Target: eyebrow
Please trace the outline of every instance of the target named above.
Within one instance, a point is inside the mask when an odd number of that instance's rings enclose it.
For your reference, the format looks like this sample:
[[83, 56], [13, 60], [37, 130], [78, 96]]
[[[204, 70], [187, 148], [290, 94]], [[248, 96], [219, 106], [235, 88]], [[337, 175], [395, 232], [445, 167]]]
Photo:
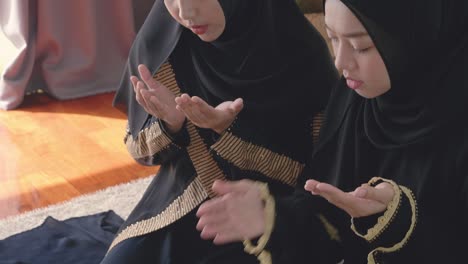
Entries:
[[[344, 37], [351, 38], [358, 38], [368, 36], [368, 34], [367, 32], [359, 31], [360, 32], [355, 32], [343, 34]], [[336, 32], [330, 28], [326, 23], [325, 25], [326, 29], [328, 29], [329, 31]]]

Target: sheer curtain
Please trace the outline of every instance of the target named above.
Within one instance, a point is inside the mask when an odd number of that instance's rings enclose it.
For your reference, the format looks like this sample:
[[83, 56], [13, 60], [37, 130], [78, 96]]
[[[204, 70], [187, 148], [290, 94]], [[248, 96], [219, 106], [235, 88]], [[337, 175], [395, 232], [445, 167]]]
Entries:
[[26, 92], [41, 89], [57, 99], [70, 99], [113, 91], [117, 88], [120, 78], [130, 47], [135, 36], [135, 19], [138, 26], [144, 18], [154, 0], [36, 0], [0, 0], [0, 32], [10, 43], [13, 48], [13, 54], [9, 54], [9, 59], [4, 65], [0, 77], [0, 109], [13, 109], [20, 106]]

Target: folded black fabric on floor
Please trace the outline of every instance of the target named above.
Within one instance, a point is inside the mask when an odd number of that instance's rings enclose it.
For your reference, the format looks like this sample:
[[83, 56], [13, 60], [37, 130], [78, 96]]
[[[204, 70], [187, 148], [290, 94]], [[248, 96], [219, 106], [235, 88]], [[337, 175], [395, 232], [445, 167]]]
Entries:
[[123, 219], [112, 211], [108, 211], [92, 215], [68, 219], [64, 221], [59, 221], [49, 216], [41, 226], [25, 232], [17, 234], [0, 241], [0, 264], [51, 264], [56, 263], [79, 264], [87, 264], [100, 263], [120, 226], [123, 222]]

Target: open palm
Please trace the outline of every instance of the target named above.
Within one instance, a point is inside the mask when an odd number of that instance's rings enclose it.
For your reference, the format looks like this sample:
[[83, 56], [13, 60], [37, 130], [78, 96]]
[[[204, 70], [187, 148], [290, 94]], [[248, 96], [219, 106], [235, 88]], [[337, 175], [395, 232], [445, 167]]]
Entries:
[[345, 192], [334, 186], [326, 183], [319, 182], [315, 180], [308, 180], [304, 188], [309, 191], [314, 195], [320, 195], [331, 203], [347, 212], [352, 217], [363, 217], [373, 215], [385, 211], [388, 205], [392, 201], [394, 194], [393, 187], [388, 182], [381, 183], [374, 187], [367, 184], [362, 185], [351, 192]]
[[240, 98], [233, 101], [227, 101], [222, 103], [215, 107], [213, 107], [199, 97], [195, 96], [191, 97], [188, 94], [184, 94], [174, 100], [177, 104], [176, 108], [185, 114], [188, 119], [197, 126], [203, 128], [211, 129], [220, 134], [230, 126], [243, 107], [243, 102]]

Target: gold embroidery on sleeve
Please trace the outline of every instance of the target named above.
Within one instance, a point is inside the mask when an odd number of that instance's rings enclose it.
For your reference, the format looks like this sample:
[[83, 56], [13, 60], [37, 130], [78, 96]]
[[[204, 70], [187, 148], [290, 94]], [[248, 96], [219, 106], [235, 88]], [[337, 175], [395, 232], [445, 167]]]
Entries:
[[259, 259], [260, 264], [271, 264], [272, 262], [272, 257], [270, 252], [266, 250], [263, 250], [257, 257], [258, 261]]
[[[177, 198], [160, 213], [157, 215], [148, 219], [139, 221], [127, 227], [120, 232], [114, 240], [108, 252], [119, 243], [130, 238], [139, 236], [153, 232], [165, 227], [183, 217], [207, 198], [216, 196], [212, 189], [212, 185], [216, 179], [225, 179], [224, 174], [208, 151], [208, 147], [204, 143], [195, 126], [188, 120], [187, 128], [190, 138], [190, 144], [186, 149], [194, 167], [197, 175], [194, 179], [181, 195]], [[172, 91], [176, 96], [181, 94], [171, 66], [167, 61], [153, 77]]]
[[324, 119], [324, 114], [323, 112], [319, 112], [314, 116], [312, 124], [312, 129], [313, 143], [316, 144], [318, 140], [320, 132], [320, 129], [323, 123]]
[[386, 210], [384, 214], [377, 219], [377, 224], [368, 230], [366, 234], [361, 234], [356, 228], [354, 224], [354, 218], [351, 218], [351, 228], [355, 234], [365, 239], [370, 242], [374, 241], [377, 237], [385, 231], [393, 219], [397, 212], [400, 206], [402, 197], [401, 191], [397, 184], [390, 180], [385, 179], [378, 177], [373, 177], [369, 182], [370, 185], [380, 180], [382, 180], [391, 184], [393, 188], [395, 194], [392, 200], [388, 205]]
[[150, 157], [154, 155], [169, 146], [173, 142], [161, 129], [160, 125], [156, 122], [149, 127], [140, 132], [136, 138], [129, 136], [125, 142], [128, 150], [131, 156], [135, 159]]
[[375, 259], [377, 252], [385, 253], [389, 253], [397, 251], [404, 247], [408, 242], [411, 236], [415, 229], [417, 222], [418, 213], [417, 208], [417, 203], [414, 195], [412, 191], [404, 186], [400, 186], [403, 192], [409, 201], [412, 213], [411, 219], [411, 223], [409, 229], [402, 240], [396, 244], [390, 247], [379, 247], [371, 251], [368, 255], [368, 263], [373, 264], [377, 263]]
[[265, 204], [264, 212], [265, 216], [265, 230], [262, 236], [260, 237], [256, 246], [253, 245], [251, 241], [247, 239], [243, 241], [244, 247], [244, 251], [249, 254], [257, 256], [257, 258], [260, 262], [260, 264], [272, 264], [271, 254], [264, 249], [268, 242], [273, 231], [275, 219], [275, 201], [272, 195], [270, 194], [268, 186], [266, 183], [256, 182], [260, 189], [260, 193], [261, 197]]
[[266, 176], [290, 185], [294, 186], [299, 175], [303, 171], [304, 165], [286, 156], [274, 152], [266, 148], [261, 147], [245, 141], [229, 132], [227, 130], [216, 143], [211, 146], [211, 149], [215, 151], [218, 155], [242, 170], [249, 170], [259, 172]]
[[334, 226], [321, 214], [319, 214], [318, 217], [320, 221], [321, 221], [330, 237], [330, 239], [336, 241], [340, 242], [341, 240], [338, 229]]
[[195, 177], [191, 184], [187, 188], [184, 192], [159, 214], [146, 220], [142, 220], [129, 226], [119, 233], [112, 243], [108, 251], [109, 251], [116, 245], [124, 240], [146, 234], [150, 232], [155, 231], [167, 226], [181, 218], [205, 200], [208, 196], [198, 178]]
[[[195, 126], [189, 120], [186, 125], [189, 134], [191, 143], [187, 148], [187, 151], [197, 173], [197, 176], [205, 188], [205, 190], [211, 198], [216, 195], [212, 190], [212, 185], [216, 179], [223, 179], [225, 178], [224, 174], [209, 152], [208, 148], [199, 134]], [[155, 79], [163, 84], [177, 96], [181, 95], [181, 91], [177, 83], [172, 67], [169, 62], [165, 62], [155, 76]]]

